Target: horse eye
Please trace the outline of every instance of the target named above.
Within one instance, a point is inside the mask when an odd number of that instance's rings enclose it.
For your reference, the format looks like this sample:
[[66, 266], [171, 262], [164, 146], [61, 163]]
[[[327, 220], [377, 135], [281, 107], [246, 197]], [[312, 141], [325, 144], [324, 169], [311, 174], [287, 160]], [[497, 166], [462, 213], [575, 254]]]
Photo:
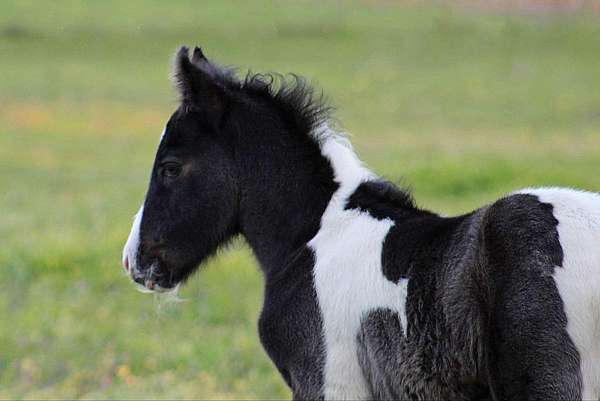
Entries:
[[163, 164], [163, 165], [161, 169], [162, 176], [172, 178], [176, 177], [180, 174], [181, 170], [181, 166], [177, 163], [171, 162]]

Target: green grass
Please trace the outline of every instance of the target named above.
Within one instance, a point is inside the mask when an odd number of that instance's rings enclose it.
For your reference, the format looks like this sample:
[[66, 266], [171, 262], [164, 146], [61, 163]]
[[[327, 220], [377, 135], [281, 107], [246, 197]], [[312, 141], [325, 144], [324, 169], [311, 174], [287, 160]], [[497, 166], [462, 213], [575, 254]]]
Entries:
[[261, 278], [252, 256], [241, 240], [213, 261], [181, 293], [185, 301], [177, 304], [137, 292], [121, 271], [120, 255], [133, 215], [142, 199], [159, 134], [176, 102], [167, 74], [172, 53], [179, 44], [202, 44], [207, 54], [222, 62], [260, 71], [297, 72], [317, 81], [338, 108], [336, 115], [351, 134], [359, 154], [373, 169], [412, 188], [420, 205], [448, 214], [464, 212], [521, 186], [562, 185], [600, 190], [599, 158], [600, 140], [600, 24], [590, 16], [551, 18], [493, 15], [438, 6], [400, 6], [387, 1], [339, 2], [179, 2], [165, 6], [162, 1], [42, 2], [0, 1], [0, 358], [0, 398], [289, 398], [288, 392], [259, 345], [255, 327], [262, 297]]

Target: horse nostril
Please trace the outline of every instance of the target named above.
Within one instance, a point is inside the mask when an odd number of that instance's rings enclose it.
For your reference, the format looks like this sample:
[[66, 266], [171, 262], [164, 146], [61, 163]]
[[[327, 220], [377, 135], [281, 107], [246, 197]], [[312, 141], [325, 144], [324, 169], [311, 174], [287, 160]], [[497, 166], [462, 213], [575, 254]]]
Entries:
[[128, 273], [129, 269], [129, 260], [127, 255], [126, 254], [124, 261], [125, 262], [123, 264], [125, 269]]

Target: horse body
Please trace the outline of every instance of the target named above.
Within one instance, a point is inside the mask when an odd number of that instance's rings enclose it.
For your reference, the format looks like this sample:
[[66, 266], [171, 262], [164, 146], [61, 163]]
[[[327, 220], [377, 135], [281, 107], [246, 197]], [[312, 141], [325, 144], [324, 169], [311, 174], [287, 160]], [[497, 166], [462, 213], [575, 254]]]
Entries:
[[363, 166], [344, 137], [331, 127], [303, 86], [273, 92], [270, 83], [257, 87], [253, 80], [241, 82], [209, 63], [197, 48], [190, 62], [186, 50], [177, 56], [177, 76], [183, 98], [182, 105], [169, 122], [161, 140], [148, 193], [124, 251], [124, 263], [133, 280], [153, 290], [169, 288], [185, 280], [203, 259], [234, 234], [244, 235], [258, 259], [265, 276], [265, 299], [259, 322], [260, 341], [297, 399], [505, 400], [598, 399], [600, 395], [600, 195], [563, 189], [536, 189], [517, 192], [464, 216], [445, 218], [416, 207], [408, 193], [381, 179]]
[[[322, 393], [326, 399], [520, 399], [598, 399], [598, 333], [594, 334], [599, 313], [594, 304], [597, 300], [599, 257], [584, 250], [600, 238], [600, 197], [594, 194], [562, 189], [541, 189], [521, 191], [465, 216], [445, 218], [412, 207], [394, 187], [365, 170], [357, 159], [347, 154], [352, 151], [332, 135], [332, 143], [324, 146], [339, 154], [324, 152], [331, 161], [340, 187], [333, 196], [322, 217], [320, 230], [307, 246], [313, 251], [312, 278], [305, 283], [315, 288], [322, 327], [324, 352], [322, 379], [312, 381], [323, 386]], [[304, 372], [304, 366], [295, 362], [280, 367], [291, 377]], [[307, 398], [321, 394], [320, 388], [310, 391]], [[571, 260], [582, 255], [584, 260]], [[294, 372], [300, 365], [303, 372]]]

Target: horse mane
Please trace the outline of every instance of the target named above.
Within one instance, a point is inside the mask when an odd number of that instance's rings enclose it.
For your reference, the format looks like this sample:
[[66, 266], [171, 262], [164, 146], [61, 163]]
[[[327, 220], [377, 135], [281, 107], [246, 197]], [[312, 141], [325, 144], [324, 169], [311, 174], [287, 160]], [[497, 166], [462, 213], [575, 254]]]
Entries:
[[[213, 63], [204, 66], [207, 73], [228, 90], [235, 98], [241, 94], [252, 99], [258, 99], [277, 108], [288, 123], [298, 132], [308, 135], [317, 142], [320, 143], [333, 134], [331, 130], [322, 128], [333, 123], [331, 116], [333, 108], [321, 90], [317, 92], [313, 86], [303, 77], [294, 73], [283, 74], [274, 72], [264, 73], [255, 73], [249, 70], [241, 80], [235, 67], [223, 66]], [[185, 99], [181, 99], [181, 100], [185, 107]]]
[[301, 76], [295, 74], [265, 73], [256, 73], [248, 72], [241, 84], [241, 89], [251, 96], [266, 99], [279, 109], [288, 121], [300, 132], [312, 135], [314, 139], [320, 142], [328, 135], [328, 130], [318, 128], [330, 121], [332, 108], [328, 102], [322, 91], [316, 93], [315, 89]]
[[[199, 47], [195, 48], [190, 60], [188, 47], [182, 46], [176, 54], [173, 67], [172, 79], [180, 95], [181, 111], [185, 113], [191, 110], [198, 109], [196, 102], [191, 95], [198, 92], [204, 92], [212, 87], [213, 97], [218, 98], [224, 95], [242, 102], [250, 100], [258, 100], [278, 109], [285, 121], [295, 132], [306, 135], [319, 143], [337, 133], [331, 131], [331, 113], [332, 109], [322, 92], [316, 93], [315, 89], [302, 77], [293, 73], [283, 74], [271, 72], [267, 73], [254, 73], [249, 70], [243, 78], [237, 73], [238, 69], [234, 67], [221, 65], [207, 60]], [[212, 105], [212, 100], [208, 98], [208, 103], [202, 107], [208, 107]], [[194, 80], [198, 87], [194, 88]], [[212, 81], [211, 85], [206, 81]]]

